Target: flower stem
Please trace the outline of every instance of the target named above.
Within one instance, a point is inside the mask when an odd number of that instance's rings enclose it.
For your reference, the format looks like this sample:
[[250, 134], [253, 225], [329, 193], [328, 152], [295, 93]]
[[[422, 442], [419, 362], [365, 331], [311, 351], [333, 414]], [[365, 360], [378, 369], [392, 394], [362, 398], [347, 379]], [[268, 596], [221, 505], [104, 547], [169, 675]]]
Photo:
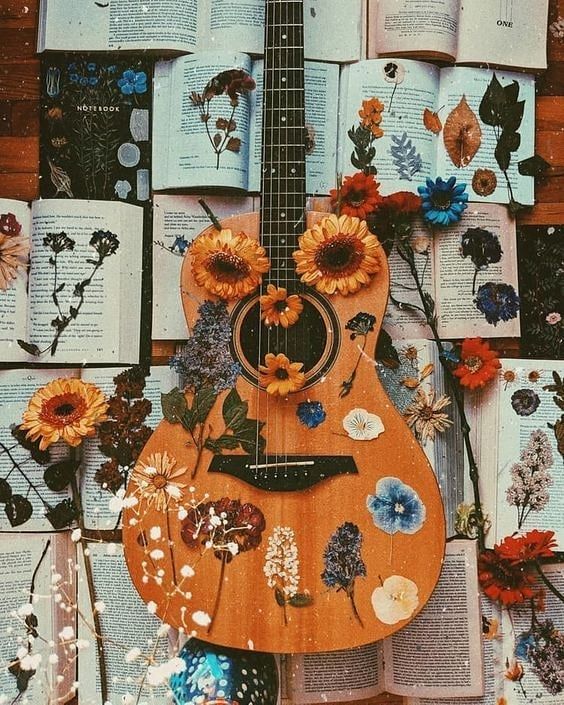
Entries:
[[347, 590], [347, 594], [350, 600], [351, 606], [355, 617], [361, 626], [361, 627], [365, 627], [364, 626], [363, 622], [357, 609], [354, 597], [354, 584]]
[[537, 572], [543, 583], [560, 601], [564, 602], [564, 596], [549, 579], [542, 570], [541, 564], [537, 561], [534, 561], [533, 564]]
[[170, 514], [168, 506], [165, 509], [166, 518], [167, 538], [166, 536], [170, 558], [172, 570], [173, 580], [174, 586], [176, 590], [178, 583], [175, 562], [174, 557], [174, 553], [172, 549], [173, 543], [171, 539]]
[[472, 285], [472, 295], [474, 296], [476, 292], [476, 282], [478, 273], [478, 269], [476, 268], [474, 273]]
[[223, 554], [221, 561], [221, 565], [219, 578], [218, 587], [212, 612], [210, 622], [207, 628], [207, 633], [210, 633], [218, 610], [223, 584], [227, 555]]

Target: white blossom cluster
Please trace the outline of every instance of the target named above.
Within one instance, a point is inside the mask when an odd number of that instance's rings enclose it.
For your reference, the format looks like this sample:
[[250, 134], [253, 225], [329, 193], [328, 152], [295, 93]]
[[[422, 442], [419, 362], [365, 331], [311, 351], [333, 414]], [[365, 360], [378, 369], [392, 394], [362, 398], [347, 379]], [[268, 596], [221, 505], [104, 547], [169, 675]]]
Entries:
[[298, 551], [293, 528], [278, 526], [273, 528], [273, 533], [268, 539], [268, 546], [265, 556], [265, 563], [263, 569], [269, 588], [280, 588], [286, 597], [290, 598], [297, 593], [299, 584], [299, 566]]
[[553, 455], [549, 440], [546, 434], [541, 429], [532, 432], [526, 447], [522, 450], [519, 462], [513, 464], [511, 471], [512, 483], [506, 492], [506, 497], [509, 504], [519, 508], [519, 525], [520, 527], [530, 511], [541, 511], [547, 504], [549, 500], [548, 487], [554, 483], [548, 470], [553, 464]]

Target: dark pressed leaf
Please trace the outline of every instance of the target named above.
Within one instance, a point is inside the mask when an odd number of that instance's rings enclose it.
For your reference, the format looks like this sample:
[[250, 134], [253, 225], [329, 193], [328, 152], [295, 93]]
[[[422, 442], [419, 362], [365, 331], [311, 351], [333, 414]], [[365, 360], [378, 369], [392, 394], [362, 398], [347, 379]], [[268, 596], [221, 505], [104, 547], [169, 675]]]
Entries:
[[21, 693], [26, 692], [29, 686], [29, 682], [36, 672], [35, 670], [27, 670], [21, 669], [19, 660], [13, 662], [8, 666], [8, 670], [16, 679], [17, 690]]
[[275, 587], [274, 593], [277, 604], [282, 607], [286, 604], [286, 599], [283, 592], [279, 587]]
[[34, 344], [28, 343], [18, 338], [17, 342], [20, 347], [28, 353], [34, 356], [40, 356], [41, 352], [38, 346]]
[[233, 431], [237, 431], [246, 419], [248, 411], [248, 403], [241, 400], [241, 398], [236, 389], [232, 389], [227, 396], [224, 401], [222, 412], [225, 424], [227, 428], [231, 428]]
[[34, 509], [28, 499], [21, 495], [13, 494], [12, 495], [5, 505], [4, 510], [9, 521], [12, 527], [20, 526], [26, 522], [31, 518]]
[[512, 217], [515, 217], [519, 213], [532, 207], [524, 205], [513, 199], [512, 198], [508, 204], [508, 209]]
[[34, 461], [40, 464], [44, 465], [50, 462], [50, 453], [49, 449], [44, 450], [40, 450], [39, 446], [42, 439], [38, 439], [32, 442], [27, 436], [27, 432], [25, 430], [21, 430], [20, 426], [13, 426], [11, 429], [11, 434], [23, 448], [29, 451]]
[[217, 394], [213, 387], [204, 387], [195, 394], [191, 411], [191, 425], [192, 429], [198, 423], [203, 423], [206, 419], [217, 397]]
[[298, 593], [289, 598], [288, 603], [293, 607], [305, 607], [310, 606], [313, 602], [313, 598], [311, 595], [303, 593]]
[[10, 485], [6, 479], [0, 477], [0, 503], [5, 503], [9, 500], [12, 495], [12, 489]]
[[223, 138], [221, 134], [220, 133], [216, 133], [213, 138], [213, 142], [215, 147], [218, 147], [221, 143]]
[[382, 362], [385, 366], [391, 369], [398, 369], [400, 362], [398, 353], [393, 344], [391, 336], [383, 329], [381, 329], [378, 338], [375, 349], [375, 359]]
[[502, 125], [504, 130], [515, 132], [520, 128], [524, 111], [525, 101], [519, 101], [506, 107]]
[[177, 388], [175, 388], [168, 393], [161, 395], [161, 404], [164, 418], [171, 423], [179, 423], [184, 416], [188, 411], [187, 403], [184, 394]]
[[513, 82], [503, 87], [505, 98], [507, 103], [510, 104], [516, 103], [518, 101], [519, 91], [519, 85], [517, 81], [513, 81]]
[[215, 453], [220, 453], [224, 450], [234, 450], [238, 447], [239, 443], [237, 439], [230, 435], [225, 434], [215, 439], [208, 438], [205, 444], [205, 447]]
[[49, 466], [44, 473], [44, 480], [48, 488], [56, 492], [61, 491], [69, 485], [79, 466], [79, 462], [75, 460], [64, 460]]
[[56, 289], [55, 292], [57, 293], [61, 292], [64, 288], [65, 287], [65, 283], [61, 283]]
[[72, 306], [70, 306], [69, 309], [69, 313], [71, 317], [71, 318], [75, 319], [77, 317], [78, 313], [78, 309]]
[[545, 172], [551, 165], [537, 153], [533, 157], [523, 160], [518, 163], [518, 170], [521, 175], [535, 177]]
[[38, 620], [36, 614], [31, 614], [26, 616], [25, 620], [26, 630], [27, 628], [27, 633], [31, 635], [35, 638], [38, 636], [37, 628], [38, 624]]
[[510, 161], [510, 152], [504, 144], [501, 139], [495, 147], [495, 157], [499, 167], [502, 171], [506, 171], [509, 167]]
[[66, 499], [54, 506], [49, 508], [45, 515], [49, 522], [50, 522], [54, 529], [61, 529], [70, 525], [78, 516], [78, 511], [73, 501], [69, 499]]
[[494, 73], [492, 78], [482, 98], [479, 108], [479, 114], [483, 123], [492, 126], [498, 126], [502, 125], [505, 108], [507, 102], [507, 98], [506, 94]]
[[54, 339], [50, 347], [50, 355], [53, 356], [54, 356], [58, 347], [58, 340], [56, 339]]

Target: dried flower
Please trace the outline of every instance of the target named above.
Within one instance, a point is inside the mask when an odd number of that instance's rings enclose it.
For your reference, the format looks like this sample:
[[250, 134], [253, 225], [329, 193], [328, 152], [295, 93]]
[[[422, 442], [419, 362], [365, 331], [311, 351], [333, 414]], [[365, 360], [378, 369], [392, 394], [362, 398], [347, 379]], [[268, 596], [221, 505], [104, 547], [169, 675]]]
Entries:
[[517, 316], [520, 305], [520, 300], [513, 286], [509, 284], [501, 283], [487, 282], [478, 288], [474, 302], [479, 311], [483, 313], [488, 323], [492, 324], [496, 326], [498, 322], [511, 320]]
[[100, 230], [93, 233], [89, 242], [90, 246], [95, 249], [99, 256], [99, 261], [102, 261], [106, 257], [114, 255], [117, 251], [119, 247], [119, 239], [113, 232]]
[[59, 233], [48, 233], [43, 239], [43, 244], [51, 249], [56, 254], [66, 250], [74, 251], [75, 241], [67, 236], [65, 232], [61, 232]]
[[564, 691], [564, 633], [556, 628], [551, 620], [547, 620], [537, 623], [534, 629], [534, 640], [528, 651], [528, 658], [537, 677], [550, 694], [557, 695]]
[[497, 353], [490, 348], [489, 344], [478, 337], [476, 338], [466, 338], [462, 344], [460, 356], [460, 362], [457, 367], [453, 370], [453, 374], [458, 377], [462, 386], [467, 387], [472, 390], [484, 386], [490, 381], [496, 377], [497, 371], [501, 366]]
[[562, 318], [560, 313], [556, 312], [551, 312], [547, 314], [545, 318], [546, 322], [550, 325], [555, 325], [561, 322]]
[[362, 172], [358, 172], [352, 176], [346, 176], [340, 190], [334, 189], [330, 191], [331, 204], [334, 209], [338, 205], [340, 209], [339, 215], [342, 214], [359, 217], [361, 219], [366, 219], [367, 215], [376, 211], [383, 197], [379, 193], [379, 183], [376, 182], [373, 174], [366, 174]]
[[350, 336], [351, 340], [355, 340], [357, 336], [366, 336], [369, 332], [373, 332], [376, 321], [376, 317], [371, 314], [360, 312], [346, 322], [345, 329], [352, 331]]
[[26, 268], [28, 262], [29, 248], [28, 238], [24, 236], [20, 235], [21, 227], [13, 214], [9, 213], [0, 215], [0, 291], [7, 289], [10, 284], [17, 276], [19, 270]]
[[284, 397], [291, 393], [299, 390], [305, 384], [305, 375], [301, 370], [304, 364], [300, 362], [292, 362], [282, 353], [275, 355], [272, 353], [267, 353], [265, 357], [265, 365], [259, 365], [259, 384], [266, 389], [267, 393]]
[[511, 564], [523, 567], [526, 563], [537, 561], [542, 558], [550, 558], [554, 557], [554, 551], [557, 547], [553, 531], [540, 531], [535, 529], [530, 531], [523, 535], [515, 535], [506, 537], [495, 549], [499, 557]]
[[20, 235], [22, 227], [16, 217], [13, 213], [4, 213], [0, 215], [0, 234], [5, 235], [11, 237], [16, 237]]
[[384, 133], [380, 126], [382, 119], [382, 113], [384, 109], [384, 104], [377, 98], [373, 97], [362, 101], [362, 107], [358, 112], [362, 126], [371, 131], [373, 138], [378, 138], [382, 137]]
[[373, 592], [372, 597], [372, 604], [377, 618], [385, 624], [395, 624], [410, 617], [415, 611], [419, 604], [417, 585], [411, 580], [405, 577], [397, 575], [392, 575], [384, 580], [381, 587], [376, 588]]
[[436, 180], [426, 179], [426, 186], [417, 187], [422, 200], [421, 206], [425, 220], [438, 227], [448, 226], [459, 221], [463, 212], [467, 207], [468, 195], [465, 191], [467, 185], [463, 183], [456, 185], [456, 177], [451, 177], [445, 182], [440, 176]]
[[405, 409], [404, 416], [410, 428], [414, 428], [416, 436], [424, 443], [428, 440], [434, 441], [436, 433], [444, 432], [453, 422], [443, 410], [447, 406], [452, 402], [447, 395], [442, 395], [435, 400], [435, 391], [433, 390], [428, 393], [421, 387], [418, 387], [415, 398], [409, 406]]
[[479, 196], [485, 197], [491, 195], [495, 190], [497, 186], [497, 178], [495, 172], [489, 169], [479, 168], [474, 172], [472, 180], [472, 187], [475, 193]]
[[297, 593], [299, 585], [299, 562], [297, 545], [295, 541], [295, 533], [291, 527], [276, 526], [268, 540], [268, 545], [265, 556], [265, 563], [262, 570], [267, 578], [268, 587], [280, 590], [284, 598], [291, 598]]
[[132, 487], [130, 495], [145, 501], [147, 507], [153, 506], [157, 512], [163, 512], [167, 509], [170, 499], [179, 500], [182, 495], [182, 490], [187, 484], [178, 482], [179, 478], [183, 476], [186, 471], [186, 467], [177, 467], [177, 460], [173, 457], [168, 455], [167, 451], [151, 453], [145, 462], [141, 461], [135, 466], [131, 479]]
[[470, 257], [476, 269], [479, 270], [487, 269], [490, 264], [499, 262], [502, 255], [502, 250], [498, 236], [491, 232], [482, 228], [468, 228], [461, 238], [461, 254], [463, 258]]
[[367, 441], [377, 438], [385, 429], [382, 421], [379, 416], [361, 408], [354, 408], [344, 418], [342, 424], [349, 437], [357, 441]]
[[267, 289], [267, 293], [260, 296], [261, 317], [266, 326], [276, 326], [281, 325], [284, 329], [296, 323], [303, 310], [303, 304], [301, 298], [297, 294], [288, 295], [286, 288], [276, 286], [272, 284], [268, 284]]
[[529, 416], [536, 412], [540, 404], [540, 399], [537, 393], [530, 389], [523, 388], [515, 391], [511, 397], [511, 405], [515, 412], [520, 416]]
[[321, 402], [308, 400], [299, 403], [295, 411], [300, 422], [308, 428], [315, 428], [325, 421], [326, 417], [326, 413]]
[[383, 531], [392, 535], [398, 532], [409, 534], [413, 534], [420, 530], [426, 518], [426, 509], [418, 494], [413, 488], [394, 477], [384, 477], [377, 482], [375, 495], [367, 495], [367, 507], [373, 518], [374, 524]]
[[471, 504], [462, 503], [458, 505], [456, 512], [455, 531], [458, 535], [465, 536], [469, 538], [477, 538], [481, 524], [485, 534], [490, 529], [490, 521], [485, 517], [483, 517], [481, 523], [478, 517], [475, 505]]
[[499, 601], [503, 606], [507, 607], [524, 602], [534, 596], [536, 591], [533, 587], [536, 577], [529, 571], [523, 570], [521, 565], [512, 563], [499, 554], [499, 548], [497, 544], [492, 551], [485, 551], [480, 555], [478, 575], [481, 587], [486, 596], [495, 601]]

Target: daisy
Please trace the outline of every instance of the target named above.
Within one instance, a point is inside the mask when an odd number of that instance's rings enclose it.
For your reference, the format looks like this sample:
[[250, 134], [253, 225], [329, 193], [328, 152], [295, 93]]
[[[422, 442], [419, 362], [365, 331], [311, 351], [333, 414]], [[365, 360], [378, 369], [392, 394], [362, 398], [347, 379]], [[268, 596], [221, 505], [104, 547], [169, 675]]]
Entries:
[[147, 507], [154, 506], [157, 511], [162, 512], [166, 510], [170, 498], [177, 500], [181, 498], [183, 489], [187, 483], [179, 483], [177, 479], [181, 477], [186, 471], [186, 467], [176, 467], [177, 460], [165, 451], [161, 453], [157, 452], [149, 455], [146, 462], [140, 462], [136, 465], [131, 479], [136, 486], [131, 493], [147, 501]]
[[260, 379], [259, 377], [260, 386], [266, 388], [267, 393], [274, 395], [285, 396], [292, 392], [298, 391], [305, 384], [305, 375], [301, 370], [304, 364], [300, 362], [290, 362], [286, 355], [280, 353], [276, 355], [269, 353], [265, 357], [265, 365], [259, 365]]
[[420, 387], [417, 390], [415, 399], [406, 409], [404, 413], [404, 417], [410, 427], [415, 429], [415, 433], [423, 443], [428, 439], [434, 440], [436, 433], [444, 431], [453, 423], [446, 413], [441, 410], [451, 403], [450, 397], [444, 395], [435, 400], [435, 390], [428, 393]]
[[301, 298], [295, 294], [288, 296], [286, 288], [278, 287], [270, 283], [267, 287], [267, 293], [260, 297], [261, 317], [266, 326], [276, 326], [280, 325], [285, 329], [297, 322], [299, 316], [303, 310], [303, 304]]
[[460, 362], [457, 367], [453, 370], [453, 374], [459, 378], [461, 385], [470, 389], [474, 389], [485, 386], [488, 382], [496, 377], [497, 371], [501, 366], [497, 353], [490, 349], [488, 342], [483, 342], [481, 338], [468, 338], [463, 341], [460, 356]]

